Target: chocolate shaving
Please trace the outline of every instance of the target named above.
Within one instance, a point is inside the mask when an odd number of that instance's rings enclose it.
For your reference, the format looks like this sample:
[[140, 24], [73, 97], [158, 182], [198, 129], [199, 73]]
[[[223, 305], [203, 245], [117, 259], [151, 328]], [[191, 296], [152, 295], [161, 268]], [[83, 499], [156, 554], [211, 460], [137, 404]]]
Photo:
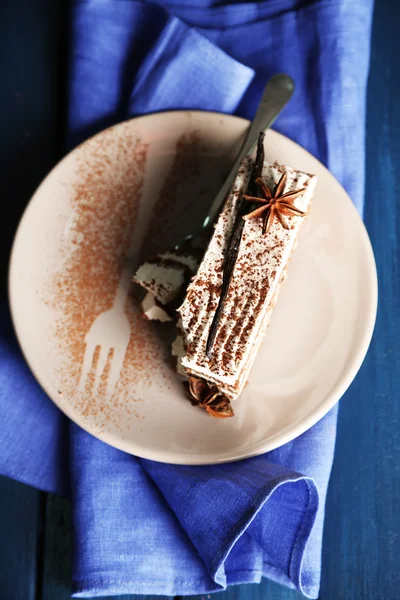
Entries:
[[[225, 260], [224, 266], [222, 287], [218, 305], [210, 328], [206, 346], [206, 356], [210, 359], [212, 355], [213, 346], [215, 341], [218, 328], [233, 271], [237, 258], [242, 234], [245, 223], [243, 218], [248, 211], [248, 204], [241, 199], [233, 230], [231, 236]], [[264, 161], [264, 132], [260, 132], [257, 144], [257, 152], [254, 164], [246, 192], [248, 196], [256, 196], [259, 191], [256, 181], [261, 177]]]

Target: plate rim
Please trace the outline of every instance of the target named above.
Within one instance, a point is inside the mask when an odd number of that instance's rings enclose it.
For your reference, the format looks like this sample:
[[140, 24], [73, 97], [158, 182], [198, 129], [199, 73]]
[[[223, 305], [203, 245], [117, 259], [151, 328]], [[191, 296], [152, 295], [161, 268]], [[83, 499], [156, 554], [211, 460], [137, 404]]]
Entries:
[[74, 410], [53, 398], [46, 382], [34, 371], [26, 353], [21, 339], [22, 335], [18, 325], [18, 317], [16, 313], [13, 289], [14, 265], [22, 226], [28, 216], [35, 198], [47, 181], [69, 156], [94, 139], [108, 131], [139, 120], [146, 120], [156, 117], [166, 117], [170, 114], [191, 115], [212, 115], [219, 118], [231, 119], [249, 124], [248, 119], [215, 111], [199, 110], [166, 110], [126, 119], [102, 130], [86, 139], [60, 159], [44, 178], [31, 196], [19, 221], [14, 237], [9, 260], [8, 279], [8, 299], [13, 326], [21, 352], [33, 376], [52, 402], [73, 422], [95, 438], [119, 450], [138, 457], [158, 462], [182, 465], [205, 465], [226, 463], [257, 456], [275, 449], [293, 440], [304, 433], [319, 421], [337, 404], [354, 380], [367, 354], [375, 327], [378, 305], [378, 277], [373, 248], [365, 224], [350, 197], [339, 181], [335, 177], [318, 159], [299, 144], [288, 137], [271, 128], [273, 134], [289, 141], [318, 163], [327, 176], [335, 181], [350, 204], [360, 228], [360, 239], [369, 277], [369, 306], [365, 313], [365, 322], [359, 337], [358, 348], [345, 373], [326, 396], [325, 400], [306, 417], [264, 442], [258, 441], [252, 444], [220, 453], [220, 455], [204, 455], [200, 456], [165, 450], [150, 451], [137, 445], [136, 441], [122, 439], [112, 432], [102, 432], [101, 436], [87, 424], [82, 424]]

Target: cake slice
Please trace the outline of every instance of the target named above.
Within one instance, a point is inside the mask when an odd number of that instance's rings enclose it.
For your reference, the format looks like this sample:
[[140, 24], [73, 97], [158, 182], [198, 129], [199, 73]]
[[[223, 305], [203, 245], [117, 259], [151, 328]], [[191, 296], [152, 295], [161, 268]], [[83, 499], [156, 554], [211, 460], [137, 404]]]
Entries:
[[242, 391], [268, 324], [297, 241], [299, 230], [309, 209], [316, 181], [315, 176], [282, 165], [264, 162], [263, 157], [258, 167], [251, 158], [246, 158], [242, 165], [216, 224], [211, 240], [196, 274], [187, 288], [186, 296], [179, 310], [178, 332], [181, 338], [174, 346], [178, 355], [179, 369], [188, 379], [189, 394], [193, 403], [201, 406], [214, 416], [225, 417], [234, 415], [229, 401], [236, 399]]

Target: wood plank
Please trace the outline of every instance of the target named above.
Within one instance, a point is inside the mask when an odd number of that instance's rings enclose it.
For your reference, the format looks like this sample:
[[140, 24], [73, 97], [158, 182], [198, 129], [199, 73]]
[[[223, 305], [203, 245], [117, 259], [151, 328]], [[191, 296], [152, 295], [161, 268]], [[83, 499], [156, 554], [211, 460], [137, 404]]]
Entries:
[[[57, 28], [54, 24], [55, 9], [60, 0], [14, 0], [14, 2], [0, 2], [0, 69], [3, 75], [0, 109], [1, 134], [0, 139], [0, 175], [3, 209], [7, 208], [7, 218], [0, 219], [0, 264], [2, 304], [5, 294], [9, 251], [16, 224], [30, 196], [56, 158], [56, 134], [55, 129], [57, 89], [55, 83], [57, 74], [54, 60]], [[14, 481], [0, 477], [0, 598], [6, 600], [35, 600], [38, 583], [37, 573], [39, 566], [43, 526], [44, 494]]]
[[226, 591], [208, 594], [189, 596], [178, 596], [176, 600], [250, 600], [304, 600], [304, 596], [298, 591], [289, 589], [271, 581], [265, 579], [259, 584], [250, 584], [234, 586], [229, 587]]
[[400, 106], [398, 99], [400, 88], [400, 39], [398, 28], [400, 17], [400, 5], [390, 0], [381, 0], [375, 3], [371, 65], [368, 93], [366, 223], [374, 247], [380, 282], [380, 296], [377, 322], [372, 346], [361, 371], [350, 391], [341, 402], [335, 463], [329, 491], [323, 553], [323, 574], [321, 600], [340, 599], [391, 600], [399, 597], [400, 573], [398, 563], [398, 555], [400, 540], [400, 519], [398, 509], [400, 502], [400, 404], [397, 399], [400, 386], [400, 304], [399, 249], [400, 237], [399, 202], [400, 176]]
[[72, 580], [72, 517], [71, 504], [68, 499], [49, 494], [47, 496], [45, 519], [45, 530], [40, 578], [40, 587], [37, 600], [70, 600], [71, 596]]
[[0, 477], [0, 530], [1, 534], [0, 555], [0, 598], [6, 600], [36, 600], [38, 558], [40, 553], [41, 537], [43, 532], [42, 509], [45, 496], [34, 489], [4, 477]]

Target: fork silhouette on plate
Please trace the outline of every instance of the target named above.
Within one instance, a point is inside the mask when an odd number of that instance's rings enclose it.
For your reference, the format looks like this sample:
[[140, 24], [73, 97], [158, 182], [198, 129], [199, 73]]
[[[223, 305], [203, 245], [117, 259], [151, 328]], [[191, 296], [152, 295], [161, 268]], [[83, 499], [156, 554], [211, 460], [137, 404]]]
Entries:
[[[125, 307], [133, 275], [142, 246], [145, 241], [152, 213], [152, 205], [159, 196], [166, 174], [171, 166], [174, 154], [167, 159], [163, 157], [163, 168], [160, 168], [160, 155], [156, 152], [149, 152], [145, 170], [142, 194], [138, 200], [139, 205], [136, 223], [131, 233], [131, 240], [118, 285], [112, 307], [98, 316], [87, 333], [85, 340], [86, 346], [78, 389], [81, 394], [85, 392], [92, 396], [99, 392], [103, 397], [112, 394], [120, 376], [131, 334], [131, 328], [129, 320], [125, 312]], [[153, 176], [155, 170], [160, 174], [159, 179]]]
[[123, 364], [130, 337], [130, 324], [124, 310], [131, 279], [131, 269], [125, 267], [119, 281], [114, 301], [112, 307], [98, 316], [88, 332], [85, 339], [86, 345], [79, 385], [79, 390], [82, 394], [86, 389], [91, 394], [99, 394], [106, 395], [112, 393], [118, 380]]

